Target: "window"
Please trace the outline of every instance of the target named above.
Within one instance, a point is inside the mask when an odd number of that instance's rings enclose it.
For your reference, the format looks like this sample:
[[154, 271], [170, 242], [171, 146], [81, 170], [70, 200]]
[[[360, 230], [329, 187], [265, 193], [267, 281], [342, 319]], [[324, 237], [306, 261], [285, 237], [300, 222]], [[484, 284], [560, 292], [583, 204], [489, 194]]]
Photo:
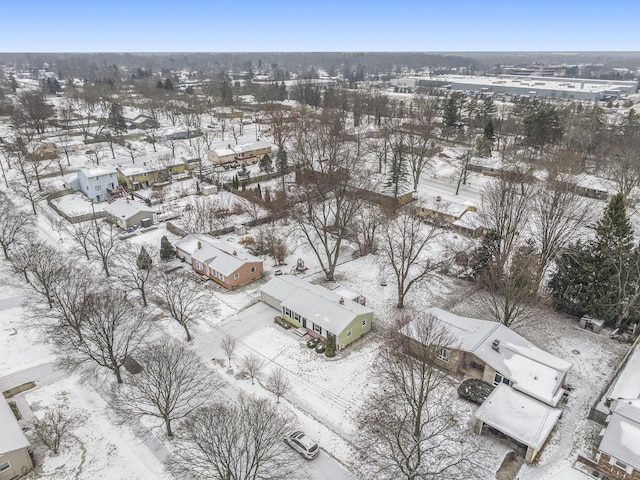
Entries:
[[291, 317], [291, 312], [288, 308], [284, 307], [283, 310], [284, 315]]
[[11, 465], [9, 461], [5, 461], [7, 462], [0, 463], [0, 472], [3, 472], [11, 468]]
[[497, 372], [496, 372], [494, 376], [494, 379], [493, 384], [497, 386], [501, 383], [503, 383], [507, 385], [510, 385], [510, 380], [502, 375], [501, 373]]
[[95, 188], [96, 191], [101, 191], [102, 189], [103, 188], [99, 185], [96, 185]]
[[450, 353], [450, 350], [446, 348], [439, 348], [439, 350], [436, 356], [440, 360], [444, 362], [448, 362]]
[[627, 464], [616, 459], [615, 461], [615, 465], [621, 469], [627, 470]]
[[240, 278], [240, 274], [239, 273], [235, 273], [237, 274], [234, 274], [234, 279], [237, 280]]
[[256, 267], [251, 267], [251, 273], [255, 273], [256, 271]]
[[352, 329], [349, 329], [347, 332], [347, 337], [351, 336], [352, 332]]
[[196, 262], [196, 269], [198, 270], [202, 270], [203, 266], [201, 262], [197, 261]]
[[362, 326], [366, 326], [367, 322], [367, 319], [366, 318], [362, 320]]
[[313, 326], [313, 330], [321, 334], [322, 334], [322, 327], [314, 323]]
[[218, 272], [218, 278], [223, 281], [224, 281], [224, 275], [222, 273]]

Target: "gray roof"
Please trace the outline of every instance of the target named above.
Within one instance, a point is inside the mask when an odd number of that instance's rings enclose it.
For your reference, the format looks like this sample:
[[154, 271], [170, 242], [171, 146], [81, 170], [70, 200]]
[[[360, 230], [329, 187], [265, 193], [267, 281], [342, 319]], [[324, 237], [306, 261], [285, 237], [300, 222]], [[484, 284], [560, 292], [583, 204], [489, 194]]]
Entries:
[[611, 415], [604, 435], [599, 446], [599, 450], [634, 467], [636, 469], [640, 469], [640, 400], [620, 400], [613, 403], [611, 409]]
[[[459, 316], [436, 307], [427, 309], [425, 313], [432, 315], [441, 322], [454, 338], [457, 349], [470, 352], [512, 381], [513, 388], [551, 405], [556, 405], [564, 392], [560, 387], [567, 371], [571, 368], [572, 364], [540, 349], [501, 323]], [[411, 322], [403, 327], [402, 334], [412, 337]], [[492, 347], [494, 340], [499, 340], [498, 351]], [[419, 337], [414, 340], [420, 341]]]
[[262, 287], [261, 291], [279, 301], [283, 307], [288, 308], [334, 334], [339, 335], [357, 316], [365, 314], [372, 314], [373, 310], [356, 302], [346, 299], [338, 294], [321, 286], [312, 284], [304, 280], [291, 275], [283, 275], [275, 277]]
[[118, 199], [112, 203], [105, 205], [104, 210], [105, 212], [118, 218], [123, 218], [128, 219], [141, 212], [149, 213], [151, 215], [157, 212], [152, 208], [140, 203], [123, 199]]
[[2, 432], [0, 435], [0, 455], [30, 446], [30, 443], [20, 427], [16, 418], [7, 401], [2, 397], [0, 400], [0, 424], [2, 427]]

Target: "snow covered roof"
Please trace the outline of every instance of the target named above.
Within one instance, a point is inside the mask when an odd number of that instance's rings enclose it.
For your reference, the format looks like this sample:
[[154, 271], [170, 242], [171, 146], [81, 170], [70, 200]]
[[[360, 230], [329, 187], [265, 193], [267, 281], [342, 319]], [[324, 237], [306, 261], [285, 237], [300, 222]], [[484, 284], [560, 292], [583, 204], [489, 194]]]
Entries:
[[212, 150], [215, 154], [216, 156], [221, 157], [230, 156], [235, 155], [236, 152], [232, 149], [230, 148], [224, 147], [222, 148], [217, 148]]
[[103, 166], [105, 167], [83, 168], [79, 170], [86, 178], [93, 178], [108, 175], [116, 174], [116, 170], [115, 167], [109, 166]]
[[459, 199], [453, 199], [443, 194], [436, 196], [420, 196], [418, 199], [417, 206], [421, 208], [442, 214], [454, 217], [458, 219], [464, 215], [466, 211], [476, 211], [475, 205], [468, 200], [459, 201]]
[[3, 397], [0, 401], [0, 425], [2, 425], [2, 435], [0, 435], [0, 455], [30, 446], [30, 444], [27, 438], [23, 432], [7, 401]]
[[603, 437], [599, 446], [599, 450], [612, 456], [632, 466], [637, 469], [640, 468], [640, 400], [622, 400], [613, 403], [611, 407], [611, 415]]
[[282, 306], [286, 307], [292, 310], [325, 329], [338, 335], [353, 321], [356, 316], [364, 314], [372, 314], [373, 310], [353, 301], [346, 299], [338, 294], [321, 286], [312, 284], [292, 275], [284, 275], [275, 277], [262, 287], [261, 291], [281, 302]]
[[226, 276], [230, 276], [246, 263], [262, 263], [262, 259], [243, 251], [224, 241], [218, 240], [214, 240], [214, 242], [202, 244], [202, 247], [191, 254], [191, 258], [202, 263], [207, 265], [212, 269]]
[[604, 398], [635, 400], [640, 398], [640, 376], [637, 371], [640, 371], [640, 349], [636, 347], [628, 358], [624, 367], [619, 374]]
[[[518, 390], [550, 405], [557, 405], [563, 392], [560, 387], [567, 371], [571, 368], [572, 364], [540, 349], [501, 323], [459, 316], [438, 308], [427, 308], [426, 313], [431, 314], [445, 325], [454, 338], [458, 349], [470, 352], [510, 380], [514, 389]], [[402, 329], [404, 334], [411, 337], [411, 322]], [[492, 348], [495, 340], [499, 342], [497, 349]]]
[[476, 418], [521, 443], [536, 450], [540, 450], [562, 413], [560, 409], [554, 408], [517, 391], [504, 384], [499, 384], [475, 413]]
[[124, 199], [118, 199], [112, 203], [105, 205], [103, 210], [109, 214], [119, 218], [123, 218], [128, 219], [141, 212], [146, 212], [152, 215], [157, 212], [155, 210], [145, 205], [138, 202], [131, 201]]
[[233, 151], [237, 154], [244, 153], [256, 150], [267, 148], [271, 148], [271, 144], [269, 142], [262, 140], [257, 140], [257, 141], [245, 144], [241, 144], [231, 147]]

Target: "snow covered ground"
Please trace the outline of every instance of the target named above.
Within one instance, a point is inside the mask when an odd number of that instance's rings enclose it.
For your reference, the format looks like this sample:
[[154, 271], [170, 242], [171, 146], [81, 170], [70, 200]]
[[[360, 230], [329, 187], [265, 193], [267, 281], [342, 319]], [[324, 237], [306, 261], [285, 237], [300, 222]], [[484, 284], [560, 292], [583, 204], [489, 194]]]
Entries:
[[[301, 474], [312, 479], [353, 479], [343, 466], [353, 470], [356, 462], [356, 415], [376, 383], [371, 373], [382, 339], [382, 326], [391, 322], [397, 313], [395, 285], [380, 286], [380, 280], [387, 275], [380, 259], [374, 256], [352, 259], [353, 246], [346, 247], [336, 273], [336, 283], [357, 291], [365, 296], [376, 317], [372, 333], [331, 360], [307, 348], [296, 335], [273, 323], [274, 310], [258, 301], [260, 287], [267, 279], [230, 292], [208, 283], [218, 306], [193, 329], [194, 340], [190, 346], [198, 352], [207, 365], [228, 383], [224, 393], [245, 392], [253, 395], [274, 397], [262, 387], [272, 368], [283, 368], [294, 386], [281, 403], [282, 407], [292, 412], [308, 434], [318, 440], [323, 450], [322, 460], [301, 464]], [[107, 402], [107, 384], [99, 381], [82, 385], [75, 374], [62, 379], [44, 380], [33, 390], [20, 394], [36, 416], [45, 406], [64, 401], [83, 421], [57, 457], [37, 449], [38, 476], [44, 479], [91, 478], [145, 480], [171, 478], [163, 469], [162, 463], [171, 447], [159, 427], [116, 424]], [[628, 347], [612, 340], [604, 333], [598, 335], [578, 328], [576, 320], [555, 314], [547, 308], [536, 309], [533, 321], [515, 330], [540, 347], [574, 364], [567, 381], [574, 386], [562, 417], [536, 464], [523, 466], [519, 478], [548, 480], [582, 478], [571, 466], [577, 453], [591, 453], [599, 429], [586, 419], [590, 407]], [[57, 356], [30, 325], [23, 287], [18, 279], [12, 279], [2, 259], [3, 277], [11, 280], [0, 293], [0, 376], [4, 378], [30, 368], [44, 370]], [[463, 315], [481, 318], [470, 284], [455, 278], [437, 275], [426, 282], [415, 287], [407, 299], [407, 312], [417, 312], [433, 305]], [[291, 234], [292, 225], [281, 224], [278, 228], [287, 236], [291, 251], [286, 266], [273, 266], [268, 258], [264, 265], [267, 278], [277, 269], [288, 271], [300, 257], [308, 265], [307, 280], [322, 283], [318, 262], [299, 235]], [[424, 195], [455, 195], [455, 173], [445, 159], [437, 158], [421, 179], [418, 192]], [[478, 461], [478, 479], [492, 479], [512, 444], [485, 434], [489, 455]], [[490, 179], [479, 174], [471, 174], [467, 185], [462, 185], [458, 199], [480, 205], [482, 188]], [[240, 361], [248, 353], [260, 354], [266, 365], [255, 386], [242, 372]], [[56, 204], [66, 212], [75, 214], [90, 213], [92, 204], [76, 194], [56, 199]], [[141, 233], [131, 238], [131, 242], [158, 246], [162, 235], [175, 239], [161, 224], [158, 229]], [[38, 223], [42, 235], [53, 243], [67, 247], [70, 242], [53, 229], [50, 222], [41, 217]], [[183, 339], [183, 328], [164, 317], [157, 322], [158, 334]], [[225, 334], [237, 338], [238, 346], [229, 367], [219, 343]], [[476, 406], [460, 399], [453, 390], [451, 398], [469, 424]], [[79, 152], [72, 155], [72, 165], [85, 165], [88, 159]], [[150, 154], [150, 145], [136, 142], [139, 155]], [[182, 143], [176, 156], [190, 153], [186, 142]], [[118, 164], [124, 160], [105, 158], [104, 164]], [[448, 232], [446, 239], [466, 241]], [[245, 133], [250, 137], [255, 134], [250, 125]], [[185, 200], [174, 199], [175, 206], [180, 207]], [[236, 234], [225, 238], [237, 243]]]

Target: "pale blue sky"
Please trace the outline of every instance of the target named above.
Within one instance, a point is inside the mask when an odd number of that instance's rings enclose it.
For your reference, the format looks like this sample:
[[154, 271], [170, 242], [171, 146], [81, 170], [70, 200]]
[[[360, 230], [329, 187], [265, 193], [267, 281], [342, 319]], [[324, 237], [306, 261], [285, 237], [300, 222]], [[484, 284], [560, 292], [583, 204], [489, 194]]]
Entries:
[[430, 0], [381, 1], [377, 0], [326, 0], [313, 2], [308, 0], [107, 0], [100, 2], [92, 0], [2, 0], [0, 11], [0, 51], [7, 52], [123, 52], [154, 52], [296, 51], [640, 51], [640, 1], [546, 0], [528, 1], [508, 0], [442, 0], [437, 2]]

